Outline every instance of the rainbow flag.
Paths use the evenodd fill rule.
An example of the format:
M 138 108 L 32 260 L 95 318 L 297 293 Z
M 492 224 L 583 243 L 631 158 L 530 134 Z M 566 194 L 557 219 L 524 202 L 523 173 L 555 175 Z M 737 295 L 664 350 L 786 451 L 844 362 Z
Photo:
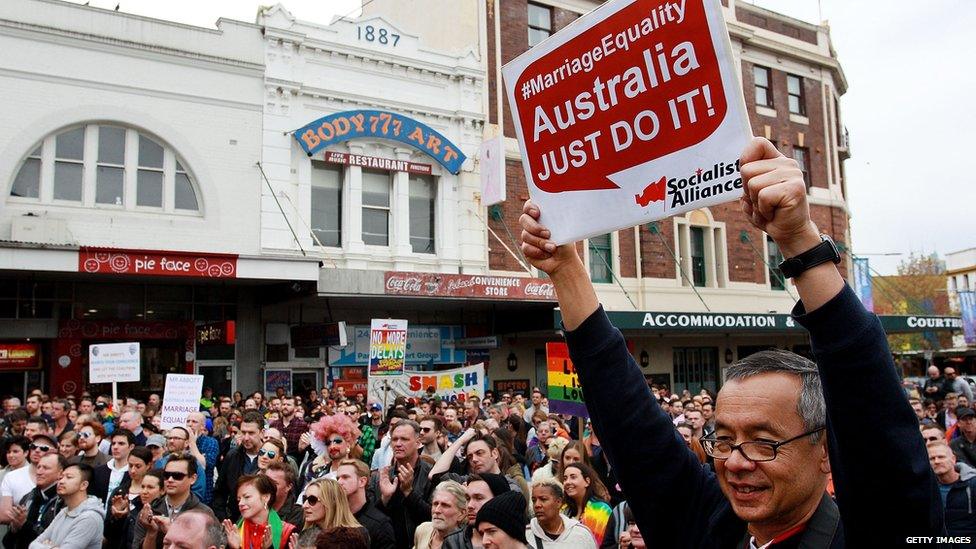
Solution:
M 547 376 L 549 407 L 551 412 L 573 415 L 579 417 L 588 417 L 583 396 L 583 391 L 575 368 L 570 359 L 567 345 L 563 342 L 551 342 L 546 344 L 547 360 Z

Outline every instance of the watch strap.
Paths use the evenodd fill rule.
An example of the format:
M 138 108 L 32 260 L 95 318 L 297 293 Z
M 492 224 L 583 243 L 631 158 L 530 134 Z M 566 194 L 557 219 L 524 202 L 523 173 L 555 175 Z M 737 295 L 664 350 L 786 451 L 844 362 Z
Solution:
M 786 259 L 779 264 L 779 269 L 785 278 L 793 278 L 814 267 L 827 262 L 839 263 L 841 258 L 834 242 L 826 235 L 821 235 L 821 243 L 806 251 L 791 258 Z

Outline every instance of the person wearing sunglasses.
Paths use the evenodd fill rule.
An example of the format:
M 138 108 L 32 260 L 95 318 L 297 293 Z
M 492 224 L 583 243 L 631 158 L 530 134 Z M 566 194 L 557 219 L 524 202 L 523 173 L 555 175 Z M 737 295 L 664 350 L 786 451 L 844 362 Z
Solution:
M 206 471 L 204 465 L 195 457 L 189 452 L 190 436 L 188 428 L 181 426 L 176 426 L 165 432 L 165 437 L 168 453 L 162 455 L 155 463 L 155 468 L 160 469 L 164 469 L 166 464 L 171 460 L 173 456 L 182 455 L 189 456 L 196 467 L 196 478 L 192 488 L 193 493 L 203 502 L 207 495 L 206 480 Z
M 289 538 L 296 528 L 293 524 L 283 521 L 271 505 L 276 491 L 274 482 L 262 474 L 242 476 L 238 481 L 237 496 L 241 519 L 235 524 L 226 519 L 222 522 L 227 539 L 227 547 L 231 549 L 283 549 L 287 547 Z
M 164 537 L 173 519 L 179 514 L 191 509 L 199 509 L 212 512 L 191 489 L 198 477 L 203 475 L 197 460 L 188 454 L 172 454 L 162 470 L 164 494 L 149 505 L 145 505 L 140 512 L 134 530 L 132 547 L 154 547 L 162 549 Z
M 267 438 L 264 442 L 258 452 L 258 469 L 261 473 L 265 473 L 271 463 L 281 463 L 284 459 L 284 446 L 280 440 L 273 438 Z
M 49 526 L 64 504 L 57 496 L 57 483 L 68 462 L 62 456 L 52 453 L 42 457 L 36 465 L 36 487 L 19 501 L 19 505 L 12 507 L 10 531 L 4 538 L 4 547 L 25 548 L 42 532 Z
M 361 432 L 355 421 L 345 414 L 336 414 L 329 416 L 325 416 L 311 426 L 314 441 L 311 448 L 319 454 L 313 461 L 306 460 L 299 477 L 307 482 L 328 475 L 335 479 L 334 473 L 340 462 L 349 457 Z
M 109 460 L 108 456 L 99 450 L 99 445 L 105 434 L 105 429 L 103 425 L 97 421 L 89 420 L 77 427 L 78 439 L 80 454 L 68 460 L 70 464 L 83 463 L 93 468 L 106 464 Z
M 8 523 L 12 507 L 19 502 L 35 488 L 36 465 L 44 456 L 58 453 L 58 445 L 50 434 L 37 434 L 32 438 L 28 448 L 28 466 L 11 471 L 5 475 L 0 483 L 0 518 L 4 523 Z
M 313 481 L 306 486 L 303 504 L 305 530 L 316 529 L 321 532 L 336 527 L 350 527 L 365 530 L 351 512 L 345 492 L 338 482 L 329 478 L 322 478 Z

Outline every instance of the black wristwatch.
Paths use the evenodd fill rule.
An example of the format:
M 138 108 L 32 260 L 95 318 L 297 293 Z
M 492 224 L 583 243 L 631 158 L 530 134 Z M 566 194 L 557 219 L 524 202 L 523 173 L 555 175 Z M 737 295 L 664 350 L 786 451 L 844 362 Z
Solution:
M 829 261 L 835 264 L 840 263 L 841 259 L 839 252 L 836 245 L 828 235 L 821 234 L 821 243 L 806 251 L 794 257 L 786 259 L 779 264 L 779 269 L 785 278 L 793 278 L 816 266 Z

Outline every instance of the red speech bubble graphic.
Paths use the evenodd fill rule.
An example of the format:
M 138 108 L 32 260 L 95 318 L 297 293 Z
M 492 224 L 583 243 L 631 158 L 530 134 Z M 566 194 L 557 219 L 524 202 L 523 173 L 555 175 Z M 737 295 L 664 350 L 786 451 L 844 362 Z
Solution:
M 727 112 L 726 95 L 702 0 L 636 0 L 549 53 L 530 63 L 517 78 L 514 93 L 529 171 L 536 186 L 549 193 L 620 188 L 607 176 L 702 142 L 719 127 Z M 640 196 L 638 203 L 653 198 Z

